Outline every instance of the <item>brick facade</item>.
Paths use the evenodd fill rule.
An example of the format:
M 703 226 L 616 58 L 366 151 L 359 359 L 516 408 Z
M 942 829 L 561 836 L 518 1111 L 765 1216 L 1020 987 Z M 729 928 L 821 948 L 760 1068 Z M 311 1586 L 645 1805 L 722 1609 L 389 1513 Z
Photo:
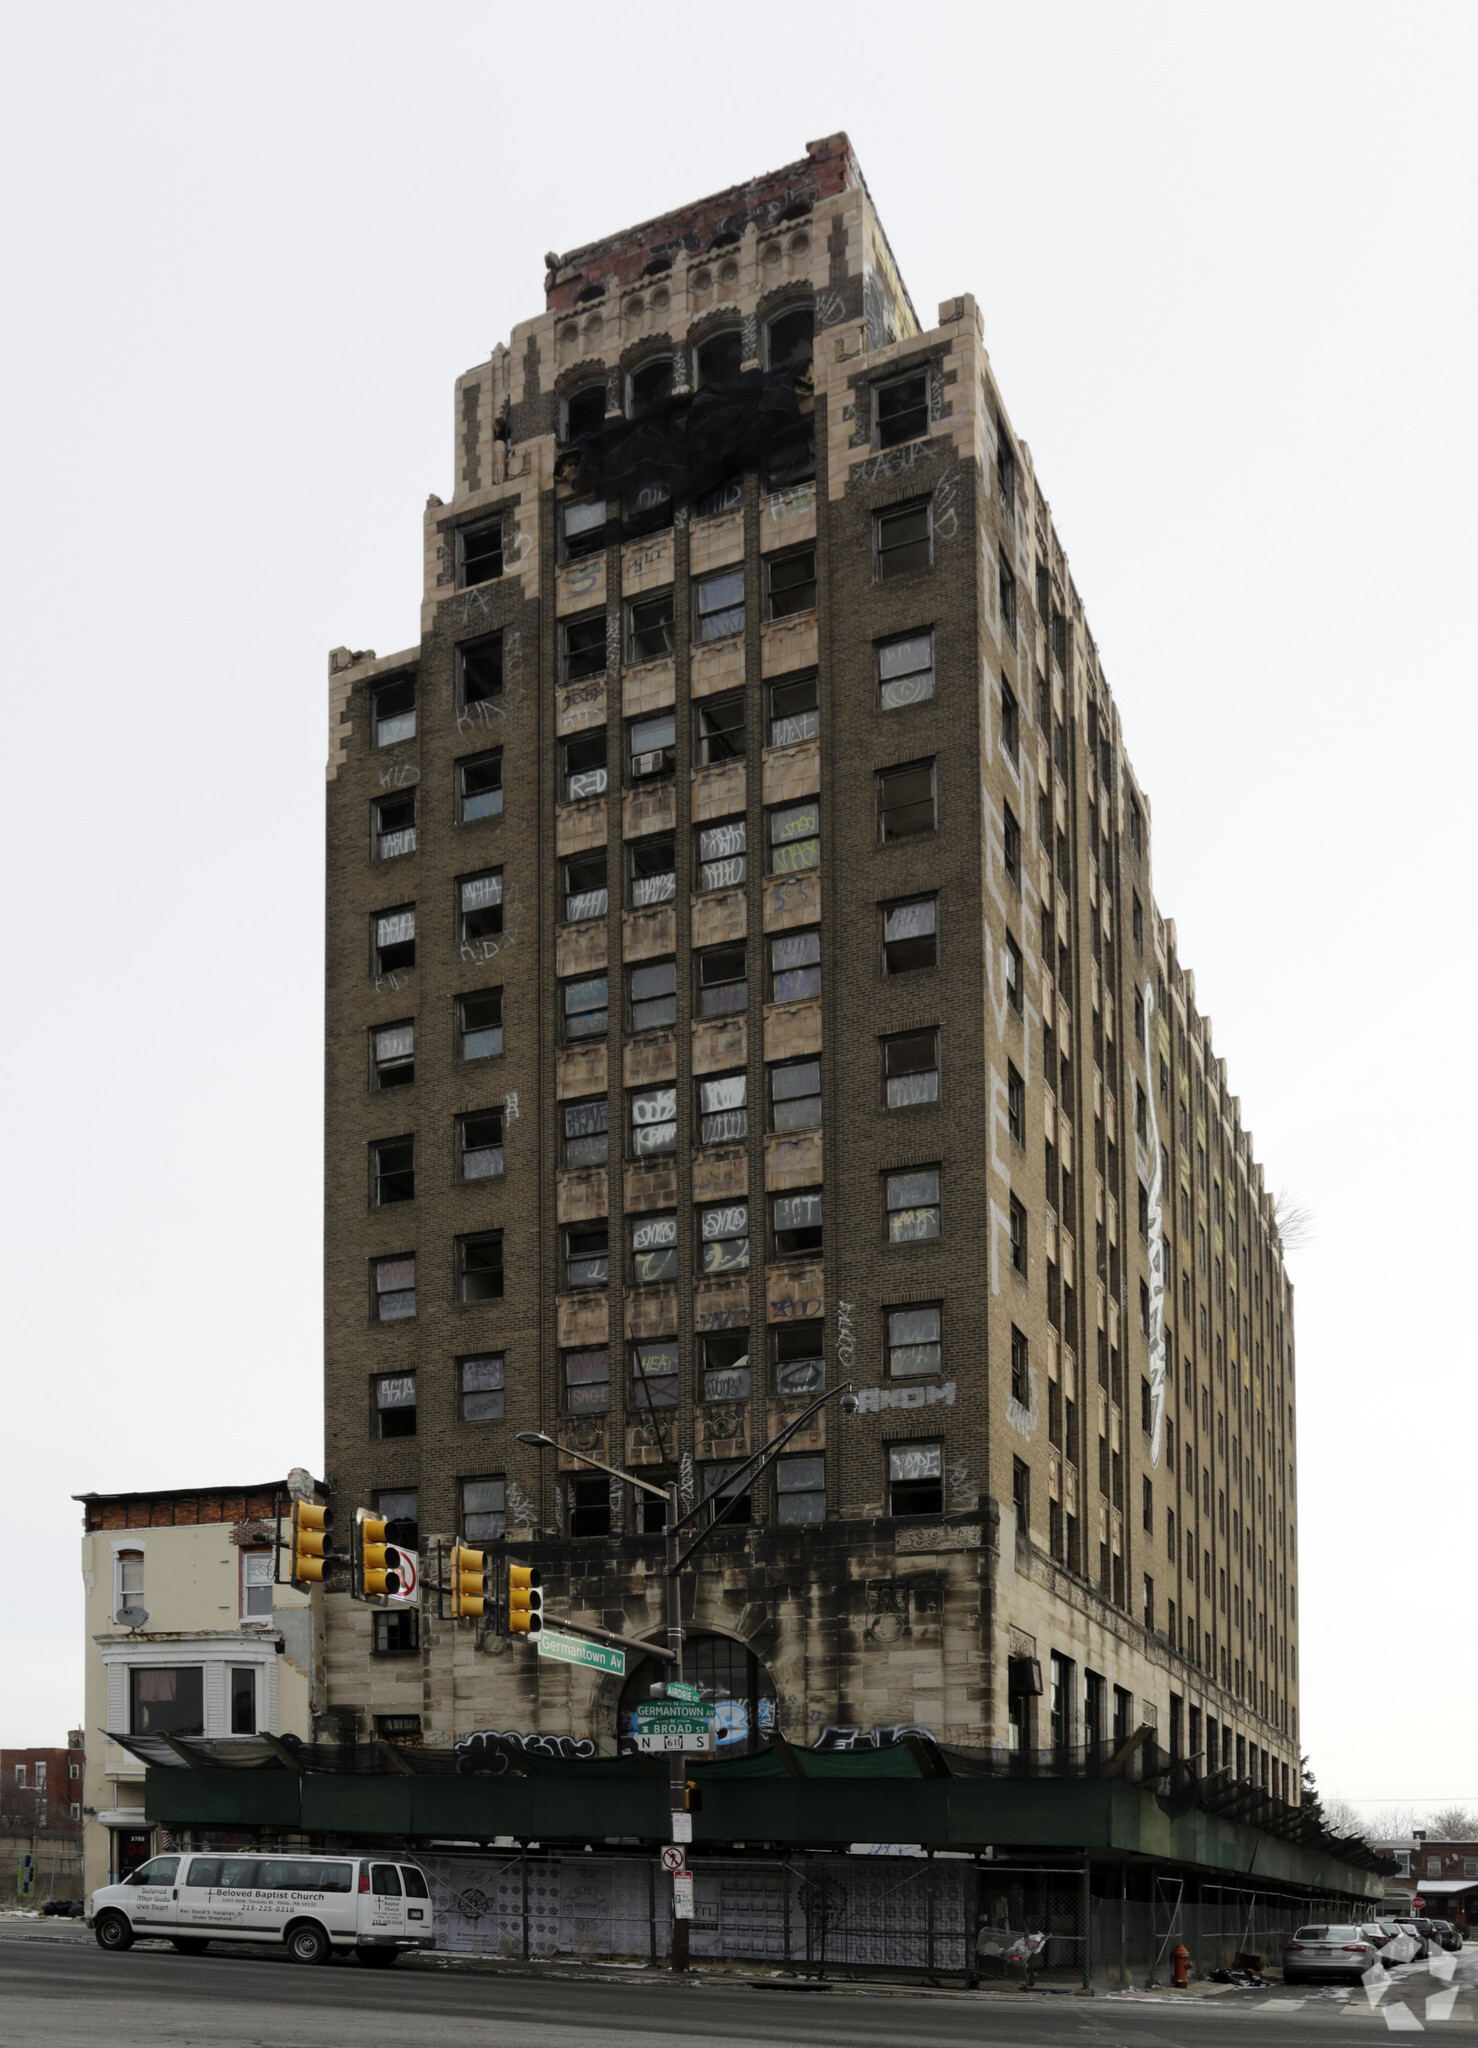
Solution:
M 792 1412 L 778 1346 L 806 1344 L 863 1395 L 857 1416 L 824 1410 L 805 1447 L 824 1458 L 825 1520 L 783 1526 L 770 1482 L 690 1581 L 695 1624 L 755 1650 L 793 1741 L 913 1722 L 968 1744 L 1048 1741 L 1048 1698 L 1008 1711 L 1007 1660 L 1063 1658 L 1062 1739 L 1085 1741 L 1089 1673 L 1174 1745 L 1289 1791 L 1298 1761 L 1292 1299 L 1263 1173 L 1153 885 L 1149 809 L 1044 496 L 995 385 L 974 300 L 952 298 L 922 332 L 844 136 L 767 178 L 563 259 L 547 279 L 548 307 L 456 386 L 456 497 L 427 504 L 421 640 L 403 654 L 331 656 L 326 981 L 326 1466 L 342 1519 L 383 1491 L 415 1491 L 420 1545 L 458 1528 L 463 1481 L 504 1481 L 507 1536 L 542 1562 L 550 1608 L 649 1634 L 661 1625 L 659 1549 L 618 1487 L 608 1536 L 572 1535 L 574 1460 L 543 1462 L 515 1433 L 540 1426 L 608 1461 L 677 1476 L 688 1503 L 708 1461 L 742 1457 Z M 812 312 L 815 475 L 777 482 L 753 467 L 716 511 L 677 497 L 659 530 L 621 536 L 612 492 L 603 550 L 562 560 L 564 406 L 604 383 L 607 421 L 630 403 L 626 379 L 665 357 L 689 385 L 695 345 L 733 328 L 744 367 L 766 371 L 774 320 Z M 429 1740 L 510 1726 L 615 1739 L 615 1688 L 424 1618 L 417 1656 L 371 1656 L 369 1615 L 329 1597 L 329 1706 L 343 1715 L 418 1716 Z M 933 820 L 893 842 L 881 836 L 882 770 L 929 765 Z M 885 905 L 934 900 L 937 962 L 886 972 Z M 700 1207 L 748 1204 L 749 1264 L 703 1272 Z M 890 1372 L 888 1313 L 939 1310 L 937 1369 Z M 743 1006 L 701 1016 L 698 953 L 745 943 Z M 901 1082 L 889 1108 L 882 1040 L 937 1032 L 937 1089 Z M 648 1413 L 631 1372 L 632 1343 L 676 1343 L 677 1406 Z M 459 1300 L 459 1241 L 502 1232 L 502 1296 Z M 820 1124 L 772 1114 L 773 1070 L 820 1057 Z M 748 1130 L 704 1145 L 699 1084 L 743 1075 Z M 891 1492 L 890 1452 L 939 1448 L 937 1498 L 906 1514 Z M 463 1176 L 458 1119 L 503 1111 L 502 1176 Z M 502 1052 L 459 1058 L 462 997 L 501 989 Z M 633 1156 L 632 1096 L 675 1089 L 674 1149 Z M 767 617 L 769 567 L 813 545 L 817 601 Z M 564 1353 L 610 1349 L 609 1408 L 568 1409 Z M 743 568 L 743 624 L 704 641 L 699 578 Z M 462 823 L 461 764 L 501 747 L 503 809 Z M 460 1361 L 502 1356 L 502 1418 L 462 1419 Z M 564 1160 L 565 1109 L 606 1098 L 609 1160 Z M 608 1222 L 609 1284 L 568 1285 L 566 1230 Z M 670 649 L 631 664 L 630 599 L 672 594 Z M 821 990 L 773 984 L 771 941 L 817 931 Z M 677 1217 L 673 1271 L 643 1283 L 631 1247 L 634 1220 Z M 736 697 L 743 705 L 743 758 L 700 759 L 699 713 Z M 607 1034 L 565 1039 L 565 986 L 608 976 Z M 414 1199 L 375 1204 L 374 1145 L 414 1139 Z M 675 719 L 670 770 L 633 781 L 627 722 Z M 634 902 L 629 847 L 673 835 L 668 900 Z M 704 1339 L 747 1330 L 749 1377 L 706 1399 Z M 567 919 L 565 862 L 605 851 L 605 913 Z M 606 732 L 606 789 L 567 801 L 565 744 Z M 377 1321 L 375 1261 L 415 1257 L 414 1314 Z M 375 1032 L 414 1025 L 414 1083 L 373 1086 Z M 932 634 L 929 680 L 883 690 L 880 646 Z M 701 830 L 743 822 L 743 872 L 706 889 Z M 775 1201 L 821 1191 L 823 1245 L 781 1245 Z M 501 871 L 501 931 L 464 932 L 459 883 Z M 675 960 L 671 1012 L 636 1030 L 631 975 Z M 415 850 L 377 859 L 377 803 L 413 794 Z M 377 917 L 415 905 L 415 964 L 376 963 Z M 501 636 L 502 693 L 468 701 L 459 657 Z M 415 1433 L 380 1434 L 377 1382 L 415 1377 Z M 880 427 L 879 387 L 908 376 L 924 411 L 902 439 Z M 918 564 L 882 576 L 893 509 L 926 521 Z M 770 686 L 818 673 L 814 730 L 786 726 Z M 605 612 L 605 667 L 572 675 L 566 634 Z M 468 585 L 464 553 L 490 521 L 502 527 L 502 574 Z M 381 731 L 376 692 L 413 683 L 415 732 Z M 786 842 L 776 812 L 816 803 L 820 859 Z M 1163 1402 L 1149 1335 L 1164 1321 Z

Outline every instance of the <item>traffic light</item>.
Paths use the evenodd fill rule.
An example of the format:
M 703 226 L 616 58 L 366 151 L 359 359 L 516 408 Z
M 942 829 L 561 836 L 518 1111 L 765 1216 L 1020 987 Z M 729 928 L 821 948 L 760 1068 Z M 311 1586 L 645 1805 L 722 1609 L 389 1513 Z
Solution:
M 389 1522 L 359 1509 L 356 1513 L 358 1541 L 359 1590 L 363 1597 L 378 1599 L 392 1597 L 400 1593 L 402 1580 L 398 1569 L 400 1552 L 385 1541 Z
M 453 1543 L 450 1554 L 450 1587 L 453 1619 L 479 1618 L 484 1614 L 487 1561 L 484 1551 Z
M 684 1810 L 690 1814 L 702 1812 L 703 1800 L 702 1790 L 693 1779 L 686 1779 L 684 1786 Z
M 511 1563 L 508 1568 L 507 1621 L 509 1633 L 537 1636 L 542 1632 L 542 1609 L 541 1574 L 535 1569 Z
M 292 1504 L 292 1565 L 290 1577 L 294 1584 L 309 1585 L 323 1582 L 336 1563 L 333 1543 L 328 1531 L 332 1528 L 334 1517 L 332 1508 L 295 1497 Z

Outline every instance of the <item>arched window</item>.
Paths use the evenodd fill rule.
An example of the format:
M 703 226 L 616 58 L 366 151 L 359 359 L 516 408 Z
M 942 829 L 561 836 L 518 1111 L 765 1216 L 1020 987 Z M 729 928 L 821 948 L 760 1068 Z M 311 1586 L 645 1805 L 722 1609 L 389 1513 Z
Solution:
M 144 1552 L 139 1549 L 119 1550 L 115 1555 L 115 1587 L 114 1610 L 115 1618 L 124 1608 L 142 1608 L 144 1595 Z
M 604 379 L 581 386 L 570 393 L 564 402 L 564 437 L 568 442 L 599 431 L 604 422 L 606 410 L 606 385 Z
M 734 1756 L 756 1753 L 776 1728 L 776 1704 L 773 1683 L 760 1661 L 746 1645 L 727 1636 L 687 1634 L 683 1648 L 683 1677 L 699 1687 L 704 1705 L 714 1714 L 716 1754 Z M 632 1734 L 631 1714 L 635 1707 L 662 1696 L 659 1689 L 673 1673 L 666 1660 L 646 1656 L 636 1665 L 622 1692 L 617 1711 L 617 1735 L 625 1742 Z
M 670 356 L 663 355 L 649 360 L 632 371 L 628 378 L 628 417 L 633 420 L 639 419 L 667 400 L 672 394 L 673 368 Z
M 742 330 L 735 328 L 725 330 L 706 339 L 695 351 L 697 387 L 736 380 L 740 376 L 743 358 Z
M 814 314 L 812 308 L 808 306 L 783 311 L 768 322 L 766 331 L 767 349 L 767 365 L 772 371 L 790 367 L 800 372 L 813 360 Z

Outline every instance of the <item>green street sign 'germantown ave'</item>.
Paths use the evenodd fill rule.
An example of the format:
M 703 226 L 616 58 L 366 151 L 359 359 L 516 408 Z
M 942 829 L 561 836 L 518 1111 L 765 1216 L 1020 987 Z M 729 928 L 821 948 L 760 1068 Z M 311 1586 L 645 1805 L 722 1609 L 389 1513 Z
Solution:
M 536 1639 L 539 1655 L 608 1672 L 618 1677 L 625 1675 L 626 1659 L 623 1650 L 545 1628 Z

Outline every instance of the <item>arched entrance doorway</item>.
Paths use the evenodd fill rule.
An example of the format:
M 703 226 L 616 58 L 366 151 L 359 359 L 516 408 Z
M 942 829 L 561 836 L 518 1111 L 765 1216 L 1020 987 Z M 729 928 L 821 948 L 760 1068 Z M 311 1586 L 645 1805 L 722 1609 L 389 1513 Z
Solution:
M 744 1643 L 720 1635 L 687 1633 L 683 1645 L 683 1678 L 699 1687 L 704 1704 L 714 1712 L 715 1746 L 717 1755 L 738 1756 L 756 1753 L 775 1728 L 775 1691 L 767 1671 Z M 623 1688 L 617 1708 L 617 1734 L 623 1742 L 630 1736 L 632 1709 L 656 1697 L 673 1669 L 665 1660 L 646 1656 L 636 1665 Z

